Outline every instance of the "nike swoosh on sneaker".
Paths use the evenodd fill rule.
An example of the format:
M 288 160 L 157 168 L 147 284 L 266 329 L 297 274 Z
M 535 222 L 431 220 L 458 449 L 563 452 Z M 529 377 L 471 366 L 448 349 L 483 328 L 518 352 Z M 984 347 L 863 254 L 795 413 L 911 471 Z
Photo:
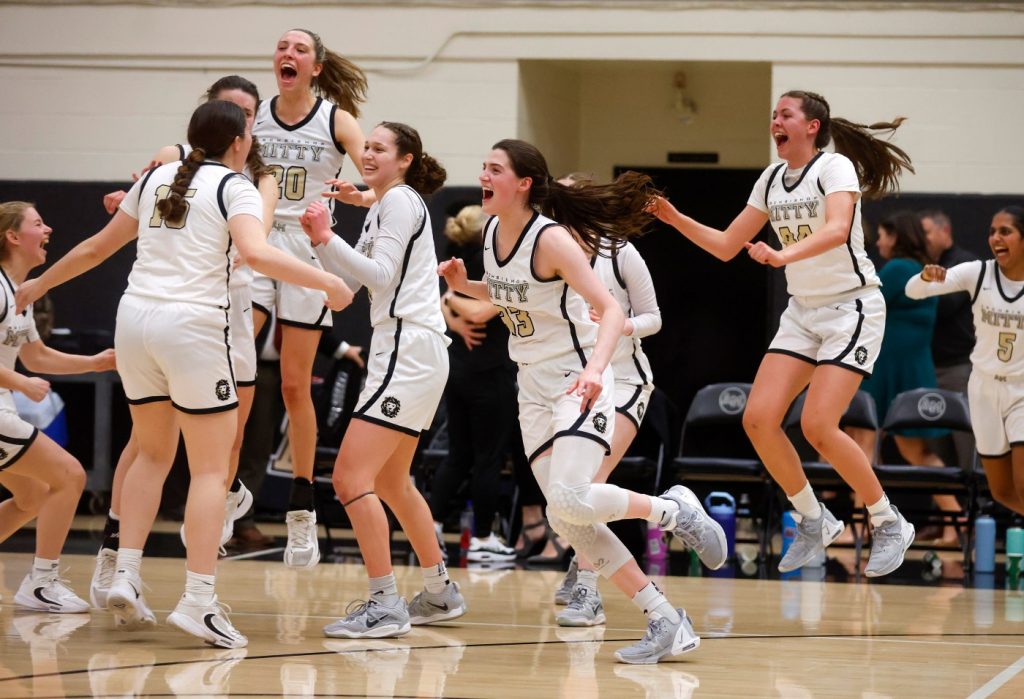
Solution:
M 838 523 L 833 526 L 832 523 L 826 520 L 822 524 L 823 541 L 830 541 L 836 537 L 841 532 L 842 528 Z
M 44 603 L 53 606 L 57 607 L 61 607 L 60 603 L 52 601 L 48 599 L 42 594 L 43 588 L 39 587 L 33 589 L 33 595 L 38 599 Z
M 219 629 L 212 623 L 213 619 L 217 616 L 213 613 L 207 613 L 203 619 L 205 625 L 212 631 L 222 637 L 230 641 L 233 641 L 232 637 Z
M 365 623 L 366 623 L 367 628 L 373 628 L 380 623 L 381 619 L 373 619 L 368 616 Z
M 447 603 L 441 604 L 436 604 L 432 602 L 427 601 L 427 604 L 433 607 L 446 612 L 449 611 L 449 607 Z

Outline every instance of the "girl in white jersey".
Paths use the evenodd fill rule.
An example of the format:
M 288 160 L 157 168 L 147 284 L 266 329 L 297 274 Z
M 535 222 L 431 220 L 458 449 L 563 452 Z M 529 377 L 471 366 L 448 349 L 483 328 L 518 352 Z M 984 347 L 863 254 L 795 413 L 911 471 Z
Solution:
M 623 332 L 618 341 L 611 363 L 614 376 L 614 400 L 617 417 L 611 441 L 610 449 L 593 480 L 594 483 L 605 483 L 634 439 L 645 414 L 654 387 L 650 364 L 641 347 L 640 338 L 656 333 L 661 327 L 661 317 L 650 272 L 636 248 L 630 242 L 624 242 L 608 253 L 591 256 L 591 265 L 626 316 Z M 594 565 L 577 554 L 571 561 L 569 570 L 555 594 L 555 602 L 568 607 L 555 618 L 558 624 L 564 626 L 588 626 L 603 623 L 605 619 Z M 593 179 L 586 175 L 572 174 L 558 181 L 564 185 L 587 184 Z M 591 308 L 591 319 L 600 323 L 600 316 Z
M 46 261 L 46 246 L 52 232 L 31 203 L 14 201 L 0 204 L 0 483 L 15 496 L 0 503 L 0 543 L 33 519 L 37 517 L 35 558 L 31 570 L 23 580 L 13 600 L 20 607 L 43 612 L 72 613 L 87 612 L 88 604 L 76 595 L 60 577 L 59 558 L 86 481 L 85 472 L 78 461 L 48 437 L 18 416 L 11 391 L 16 389 L 35 401 L 42 400 L 50 390 L 49 382 L 40 377 L 29 377 L 15 372 L 15 365 L 19 358 L 29 371 L 50 374 L 71 374 L 114 370 L 114 351 L 109 349 L 94 356 L 69 355 L 46 347 L 40 339 L 30 306 L 22 313 L 16 312 L 15 294 L 30 270 Z
M 134 496 L 123 501 L 117 570 L 106 600 L 121 628 L 132 629 L 156 622 L 144 599 L 140 572 L 142 549 L 154 519 L 162 487 L 177 447 L 179 426 L 185 441 L 191 477 L 185 517 L 188 546 L 185 593 L 167 622 L 218 647 L 244 647 L 248 640 L 235 630 L 215 595 L 214 584 L 231 444 L 235 438 L 237 398 L 230 351 L 230 278 L 237 249 L 244 262 L 267 275 L 323 289 L 332 307 L 341 308 L 351 301 L 351 292 L 340 279 L 296 261 L 265 243 L 260 195 L 248 179 L 240 175 L 252 142 L 241 107 L 217 99 L 200 106 L 192 115 L 187 136 L 194 149 L 185 161 L 155 168 L 133 186 L 108 226 L 83 242 L 36 280 L 23 284 L 17 302 L 25 306 L 53 287 L 91 268 L 137 237 L 137 257 L 118 310 L 114 344 L 120 352 L 118 366 L 135 425 L 140 454 L 126 476 L 123 488 Z
M 913 171 L 906 153 L 869 133 L 873 129 L 895 130 L 903 119 L 867 127 L 831 116 L 826 100 L 813 92 L 791 91 L 779 98 L 769 127 L 782 163 L 769 165 L 755 184 L 747 205 L 723 233 L 680 213 L 663 197 L 652 204 L 652 212 L 719 259 L 729 260 L 745 247 L 755 261 L 775 267 L 785 266 L 790 302 L 780 321 L 780 328 L 758 370 L 743 418 L 745 430 L 766 467 L 785 492 L 800 517 L 796 539 L 778 565 L 783 573 L 800 567 L 817 557 L 845 528 L 817 499 L 807 480 L 797 454 L 780 425 L 792 402 L 809 385 L 800 425 L 806 438 L 867 504 L 873 529 L 871 555 L 864 573 L 873 578 L 896 570 L 914 537 L 914 528 L 891 506 L 865 454 L 839 426 L 839 420 L 876 359 L 884 330 L 885 306 L 873 265 L 865 254 L 860 212 L 862 196 L 873 197 L 897 187 L 897 177 L 903 168 Z M 763 242 L 749 243 L 769 220 L 782 245 L 781 252 Z M 834 139 L 836 153 L 821 150 Z
M 948 270 L 938 265 L 926 265 L 921 273 L 907 281 L 905 292 L 911 299 L 964 291 L 971 294 L 977 340 L 971 355 L 972 368 L 968 389 L 972 425 L 977 447 L 993 497 L 1004 506 L 1020 515 L 1024 515 L 1024 350 L 1020 346 L 1024 330 L 1024 207 L 1010 206 L 998 212 L 992 219 L 988 241 L 995 260 L 964 262 Z
M 308 30 L 292 29 L 279 38 L 273 61 L 279 94 L 258 106 L 253 131 L 260 142 L 261 154 L 278 184 L 278 201 L 268 242 L 307 264 L 321 269 L 319 260 L 313 252 L 298 220 L 312 202 L 321 200 L 341 170 L 345 153 L 361 153 L 365 139 L 356 119 L 367 88 L 366 77 L 357 66 L 325 48 L 319 36 Z M 287 516 L 288 540 L 283 558 L 287 566 L 313 568 L 320 560 L 312 486 L 317 430 L 310 385 L 313 363 L 322 331 L 332 324 L 320 293 L 256 274 L 253 296 L 257 334 L 274 306 L 282 330 L 281 353 L 282 394 L 289 419 L 288 432 L 294 475 Z M 362 194 L 350 187 L 339 198 L 350 203 L 362 203 Z
M 232 448 L 229 475 L 230 482 L 221 535 L 221 545 L 225 545 L 232 535 L 234 522 L 248 510 L 252 503 L 252 495 L 236 476 L 244 428 L 251 409 L 255 387 L 256 369 L 256 355 L 252 313 L 252 269 L 240 264 L 231 273 L 230 325 L 232 358 L 238 398 L 238 428 Z M 90 599 L 96 608 L 106 608 L 106 594 L 114 575 L 119 537 L 120 498 L 124 479 L 138 453 L 137 440 L 133 431 L 117 463 L 111 488 L 111 503 L 104 529 L 104 538 L 98 553 L 90 590 Z M 250 132 L 259 100 L 258 88 L 250 81 L 235 74 L 218 79 L 206 92 L 206 100 L 222 99 L 233 102 L 243 109 Z M 264 230 L 269 231 L 279 191 L 273 178 L 269 176 L 255 144 L 249 152 L 243 174 L 256 184 L 262 198 Z M 152 166 L 185 160 L 192 149 L 189 144 L 178 144 L 161 148 L 151 161 Z M 112 215 L 126 195 L 123 190 L 104 196 L 104 205 Z
M 651 497 L 606 484 L 591 483 L 609 449 L 616 419 L 612 385 L 614 380 L 610 363 L 625 322 L 624 313 L 589 265 L 581 243 L 593 254 L 641 232 L 650 219 L 642 210 L 655 193 L 648 177 L 628 172 L 609 185 L 565 186 L 553 181 L 542 154 L 533 146 L 517 139 L 497 142 L 486 158 L 481 178 L 484 211 L 492 216 L 484 231 L 485 280 L 469 282 L 463 262 L 453 258 L 438 267 L 451 289 L 495 304 L 510 331 L 509 354 L 518 365 L 520 419 L 525 449 L 546 500 L 548 520 L 552 527 L 648 615 L 648 632 L 640 642 L 615 653 L 621 662 L 647 664 L 697 648 L 700 643 L 685 612 L 671 605 L 605 523 L 616 519 L 638 518 L 657 523 L 689 543 L 712 569 L 721 566 L 725 558 L 725 533 L 704 513 L 692 492 L 678 485 L 660 497 Z M 596 326 L 587 313 L 588 303 L 601 319 Z
M 408 475 L 421 432 L 430 426 L 447 380 L 449 368 L 445 324 L 438 302 L 437 262 L 430 219 L 423 197 L 441 187 L 446 177 L 445 169 L 424 151 L 417 130 L 400 123 L 382 122 L 372 131 L 361 156 L 364 179 L 376 194 L 355 249 L 331 232 L 329 210 L 321 203 L 312 203 L 302 223 L 327 269 L 368 288 L 373 331 L 366 383 L 340 447 L 333 474 L 336 493 L 350 519 L 370 578 L 369 600 L 324 629 L 326 636 L 347 638 L 399 636 L 408 632 L 412 624 L 425 624 L 461 616 L 467 608 L 456 584 L 449 581 L 428 505 Z M 425 587 L 408 605 L 398 594 L 391 559 L 389 526 L 381 500 L 394 512 L 421 563 Z

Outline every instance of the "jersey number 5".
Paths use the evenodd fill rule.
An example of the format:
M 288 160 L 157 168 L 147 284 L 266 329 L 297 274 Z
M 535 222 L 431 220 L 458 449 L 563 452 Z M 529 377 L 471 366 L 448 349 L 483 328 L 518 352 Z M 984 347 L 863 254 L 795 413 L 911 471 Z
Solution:
M 1000 332 L 998 336 L 998 344 L 999 348 L 997 352 L 997 357 L 1004 362 L 1009 362 L 1012 357 L 1014 346 L 1013 346 L 1016 339 L 1016 333 L 1010 332 Z
M 528 311 L 509 307 L 499 307 L 499 313 L 502 320 L 512 335 L 520 338 L 529 337 L 533 335 L 535 331 L 534 325 L 529 315 Z
M 150 228 L 158 228 L 162 225 L 175 230 L 179 230 L 184 227 L 190 210 L 190 203 L 186 200 L 194 197 L 197 189 L 188 189 L 184 196 L 185 200 L 185 211 L 180 221 L 173 223 L 164 219 L 158 208 L 154 206 L 153 213 L 149 222 Z M 169 195 L 171 190 L 171 186 L 166 184 L 158 187 L 155 191 L 156 202 L 158 203 Z

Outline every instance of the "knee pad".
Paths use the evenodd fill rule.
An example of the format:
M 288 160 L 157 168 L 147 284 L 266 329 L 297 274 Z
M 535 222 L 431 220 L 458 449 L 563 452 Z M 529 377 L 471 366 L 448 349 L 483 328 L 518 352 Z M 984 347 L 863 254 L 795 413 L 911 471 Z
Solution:
M 633 560 L 632 554 L 605 524 L 578 525 L 569 523 L 554 517 L 549 512 L 548 520 L 554 531 L 568 540 L 575 549 L 594 565 L 595 571 L 606 578 L 611 577 L 624 565 Z
M 572 488 L 561 481 L 557 481 L 550 484 L 548 490 L 545 494 L 547 498 L 549 515 L 573 525 L 589 526 L 598 521 L 595 510 L 588 501 L 590 484 L 586 483 Z
M 568 540 L 571 545 L 586 555 L 596 541 L 597 535 L 595 527 L 591 524 L 587 525 L 581 525 L 572 523 L 560 518 L 557 514 L 553 513 L 549 504 L 547 515 L 549 524 L 556 533 Z

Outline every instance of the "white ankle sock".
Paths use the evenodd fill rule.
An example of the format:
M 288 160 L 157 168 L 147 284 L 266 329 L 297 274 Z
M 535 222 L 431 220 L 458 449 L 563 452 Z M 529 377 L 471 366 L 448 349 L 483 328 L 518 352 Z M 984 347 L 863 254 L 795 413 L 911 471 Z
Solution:
M 396 580 L 393 572 L 388 575 L 369 579 L 369 585 L 370 597 L 378 599 L 383 597 L 385 601 L 390 601 L 398 597 Z
M 897 519 L 896 513 L 892 510 L 889 500 L 884 493 L 878 502 L 867 506 L 872 526 L 876 527 Z
M 142 549 L 128 549 L 123 547 L 118 549 L 117 556 L 116 569 L 117 573 L 124 571 L 136 575 L 140 575 L 140 570 L 143 553 Z
M 788 498 L 798 513 L 807 518 L 813 520 L 822 516 L 822 509 L 809 483 L 806 483 L 803 489 Z
M 679 511 L 679 507 L 676 502 L 668 499 L 655 496 L 650 496 L 651 506 L 650 514 L 646 517 L 646 521 L 655 523 L 664 530 L 675 527 L 676 517 Z
M 585 586 L 588 590 L 597 591 L 598 579 L 599 576 L 597 572 L 592 570 L 580 569 L 577 574 L 576 584 Z
M 59 564 L 59 559 L 47 559 L 35 557 L 33 563 L 32 578 L 36 580 L 52 576 L 58 572 Z
M 678 623 L 680 619 L 678 611 L 669 603 L 664 595 L 652 580 L 632 598 L 633 603 L 651 618 L 668 618 L 671 623 Z
M 186 600 L 197 604 L 208 605 L 212 603 L 215 597 L 215 575 L 206 575 L 196 573 L 186 570 L 186 583 L 184 596 Z
M 432 594 L 442 593 L 450 581 L 444 562 L 443 561 L 434 566 L 426 567 L 421 568 L 424 580 L 425 589 Z

